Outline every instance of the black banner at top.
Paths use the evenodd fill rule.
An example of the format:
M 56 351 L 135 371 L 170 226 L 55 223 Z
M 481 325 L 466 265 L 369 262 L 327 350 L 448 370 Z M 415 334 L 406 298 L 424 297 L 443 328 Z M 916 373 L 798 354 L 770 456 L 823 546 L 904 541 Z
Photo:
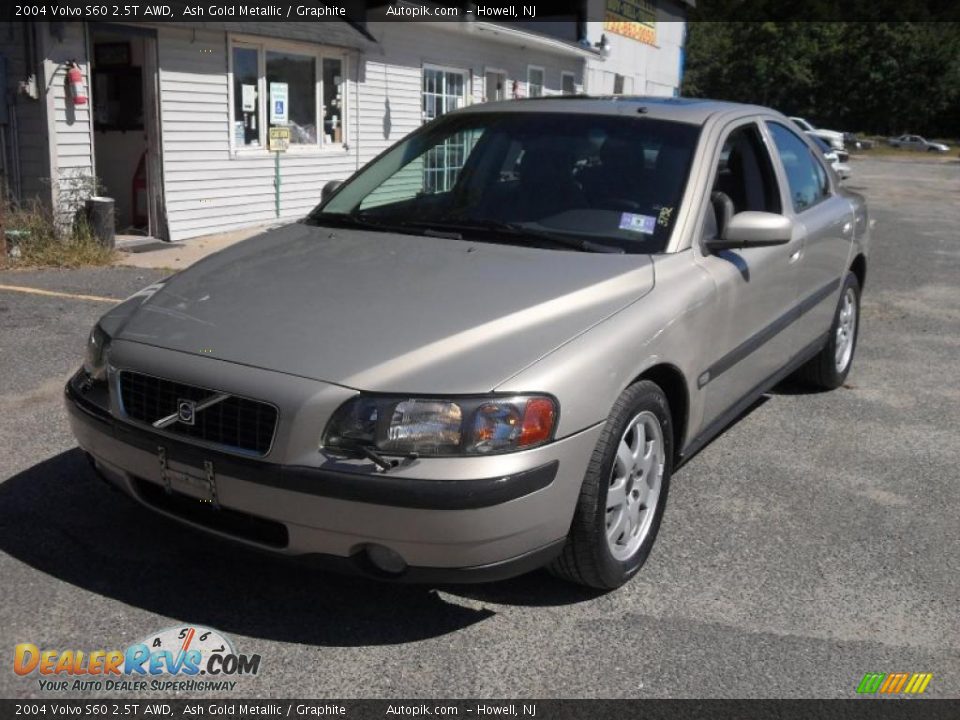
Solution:
M 8 19 L 26 21 L 68 21 L 147 22 L 220 21 L 243 22 L 285 21 L 294 22 L 347 22 L 361 25 L 367 22 L 438 22 L 461 21 L 524 23 L 573 21 L 580 22 L 608 20 L 612 14 L 621 19 L 649 14 L 651 21 L 685 20 L 696 22 L 727 21 L 960 21 L 960 2 L 952 0 L 854 0 L 843 2 L 832 0 L 805 0 L 799 3 L 780 0 L 605 0 L 601 2 L 586 0 L 533 0 L 468 2 L 464 0 L 428 2 L 407 0 L 6 0 Z

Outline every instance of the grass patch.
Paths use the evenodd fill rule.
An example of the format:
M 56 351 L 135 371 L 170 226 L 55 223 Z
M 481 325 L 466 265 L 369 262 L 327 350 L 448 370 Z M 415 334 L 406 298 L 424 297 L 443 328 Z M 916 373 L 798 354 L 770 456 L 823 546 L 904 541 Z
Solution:
M 3 227 L 6 234 L 7 254 L 0 253 L 0 267 L 7 268 L 47 267 L 68 268 L 109 265 L 116 259 L 116 251 L 101 245 L 84 220 L 78 220 L 72 228 L 65 230 L 57 227 L 50 210 L 36 202 L 24 207 L 9 207 L 3 215 Z

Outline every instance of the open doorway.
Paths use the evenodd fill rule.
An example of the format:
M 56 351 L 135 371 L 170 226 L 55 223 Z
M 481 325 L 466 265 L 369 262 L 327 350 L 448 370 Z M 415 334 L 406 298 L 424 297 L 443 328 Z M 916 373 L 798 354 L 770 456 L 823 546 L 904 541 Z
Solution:
M 506 99 L 506 73 L 499 70 L 487 69 L 485 73 L 485 85 L 484 100 L 488 102 L 498 101 Z
M 115 26 L 91 25 L 90 35 L 95 167 L 97 176 L 102 185 L 100 192 L 114 199 L 117 236 L 165 237 L 161 197 L 159 136 L 156 89 L 156 41 L 154 32 Z

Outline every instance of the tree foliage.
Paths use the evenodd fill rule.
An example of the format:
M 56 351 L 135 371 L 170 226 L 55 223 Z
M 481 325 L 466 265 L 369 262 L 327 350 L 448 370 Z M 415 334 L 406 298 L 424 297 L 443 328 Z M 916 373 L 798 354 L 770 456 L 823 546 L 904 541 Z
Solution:
M 804 116 L 816 124 L 836 129 L 882 134 L 909 132 L 945 137 L 960 137 L 960 22 L 691 22 L 688 27 L 683 95 L 761 104 L 775 108 L 787 114 Z

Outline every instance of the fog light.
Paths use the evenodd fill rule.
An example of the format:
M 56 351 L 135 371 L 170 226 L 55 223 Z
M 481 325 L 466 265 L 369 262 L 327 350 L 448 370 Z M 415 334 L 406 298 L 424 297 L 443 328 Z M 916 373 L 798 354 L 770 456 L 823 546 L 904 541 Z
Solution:
M 402 574 L 407 568 L 407 564 L 403 557 L 394 551 L 381 545 L 372 544 L 367 546 L 366 551 L 367 556 L 371 563 L 378 569 L 386 573 L 397 575 Z

